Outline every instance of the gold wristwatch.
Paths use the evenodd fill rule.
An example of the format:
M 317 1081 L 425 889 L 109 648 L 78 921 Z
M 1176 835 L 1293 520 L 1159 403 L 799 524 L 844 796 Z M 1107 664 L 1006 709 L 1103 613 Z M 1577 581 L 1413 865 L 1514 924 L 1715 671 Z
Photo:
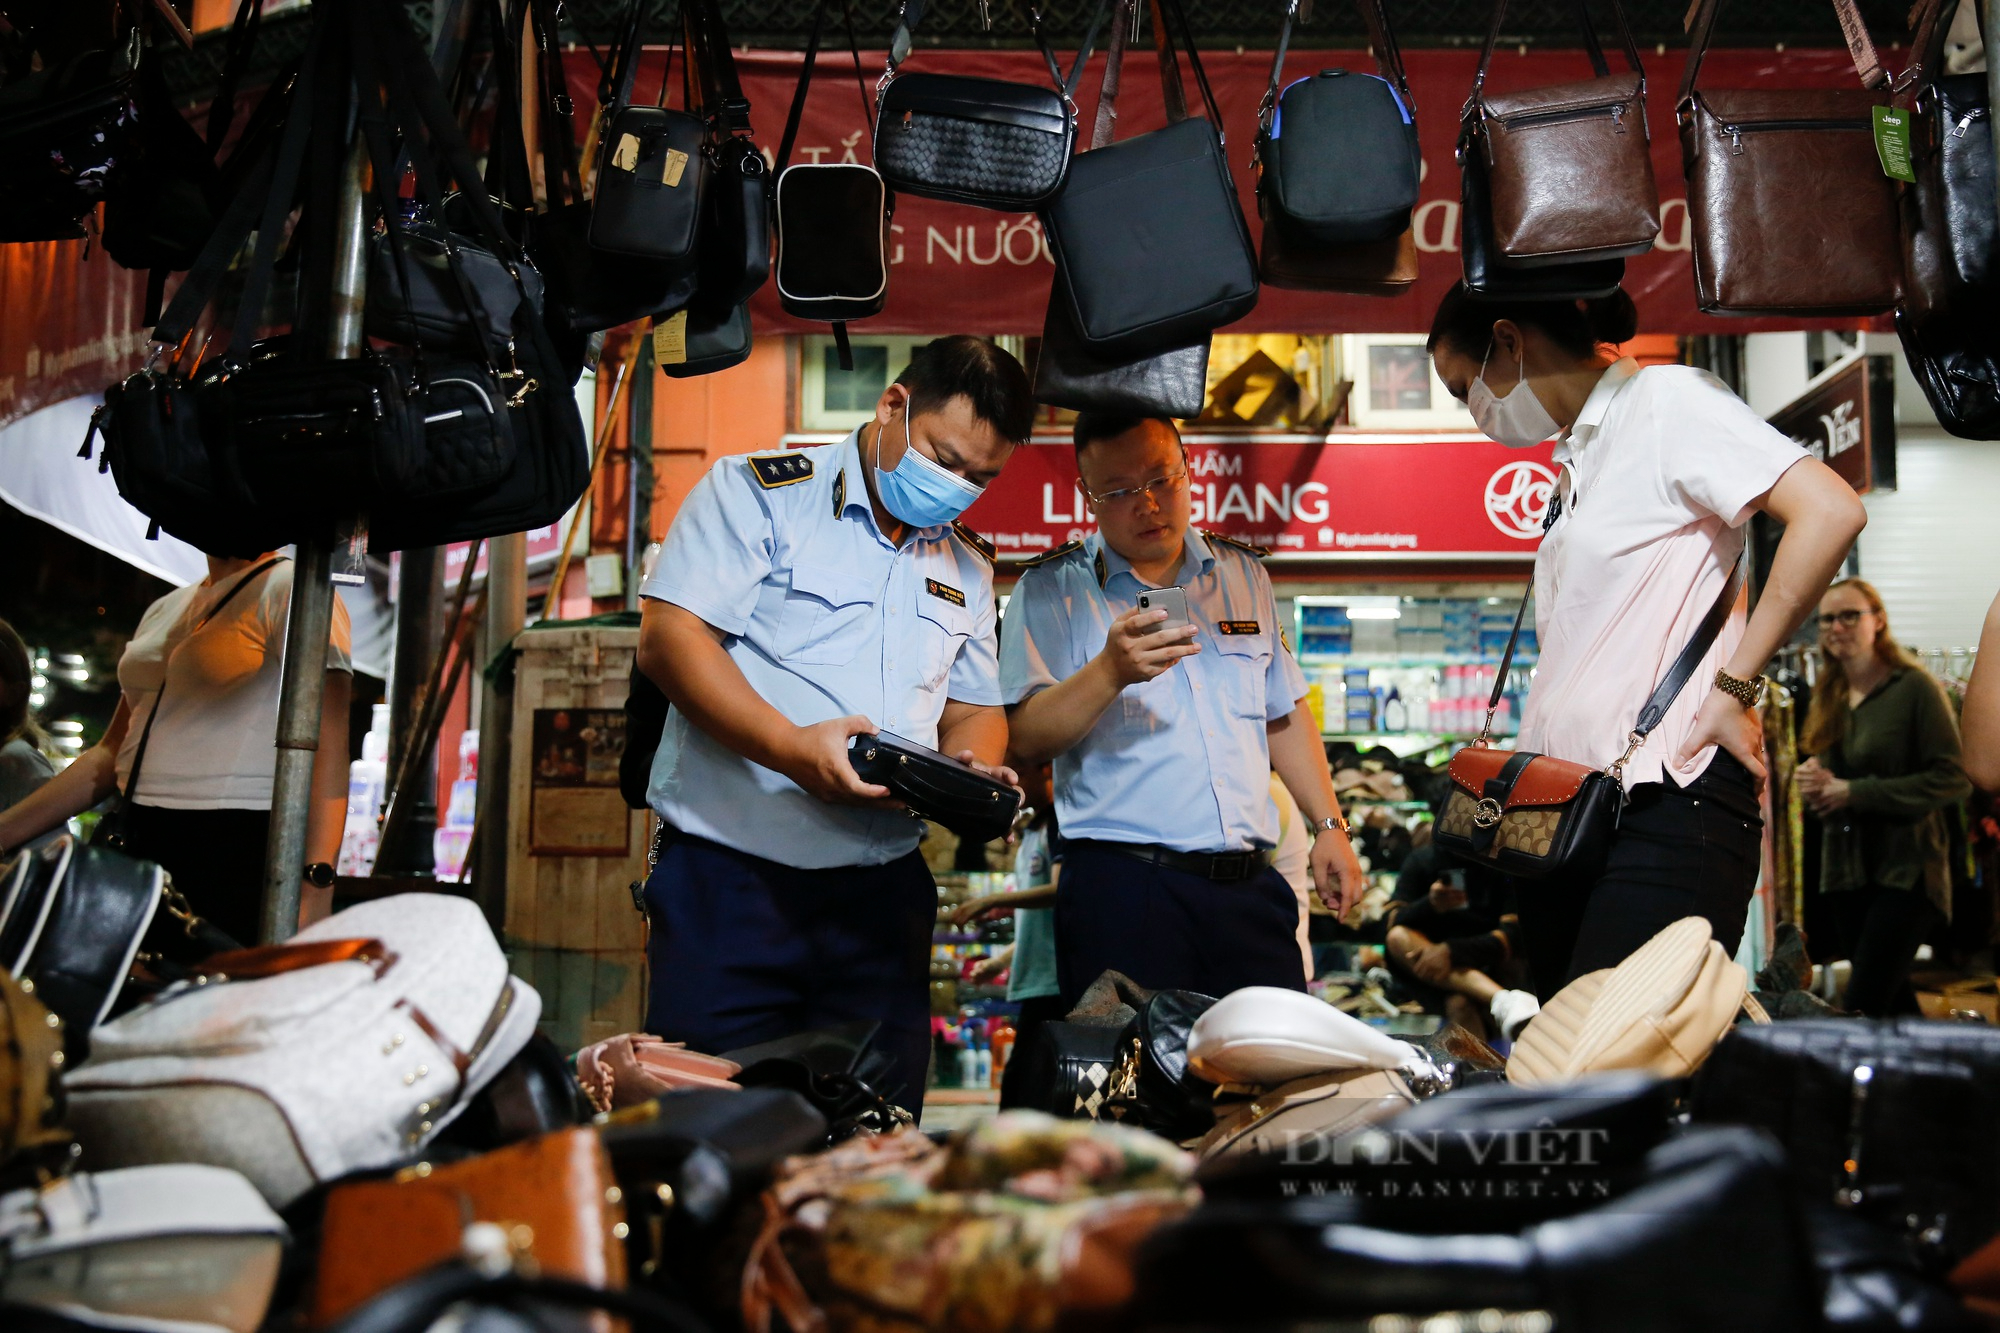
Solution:
M 1768 688 L 1768 680 L 1761 676 L 1746 681 L 1732 676 L 1724 669 L 1718 667 L 1713 682 L 1714 686 L 1739 701 L 1746 709 L 1755 708 L 1762 703 Z

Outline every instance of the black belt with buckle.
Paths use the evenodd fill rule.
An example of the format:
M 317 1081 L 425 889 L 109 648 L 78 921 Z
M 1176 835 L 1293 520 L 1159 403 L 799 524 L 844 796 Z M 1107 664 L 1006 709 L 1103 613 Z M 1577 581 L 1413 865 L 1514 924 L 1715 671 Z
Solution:
M 1159 865 L 1219 882 L 1240 882 L 1258 875 L 1271 864 L 1272 853 L 1267 849 L 1212 853 L 1187 853 L 1152 844 L 1135 844 L 1094 839 L 1077 841 L 1144 862 Z

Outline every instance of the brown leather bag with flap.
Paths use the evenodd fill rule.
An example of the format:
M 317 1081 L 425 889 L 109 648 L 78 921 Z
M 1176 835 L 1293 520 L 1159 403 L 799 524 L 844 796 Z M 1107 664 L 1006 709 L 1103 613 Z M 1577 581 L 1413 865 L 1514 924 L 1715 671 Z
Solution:
M 1507 9 L 1506 0 L 1497 0 L 1465 118 L 1468 151 L 1482 152 L 1487 174 L 1492 232 L 1506 265 L 1530 267 L 1629 257 L 1651 249 L 1659 230 L 1659 200 L 1652 167 L 1644 101 L 1646 80 L 1633 37 L 1618 0 L 1612 4 L 1629 72 L 1612 74 L 1584 6 L 1579 6 L 1585 44 L 1596 76 L 1588 80 L 1504 93 L 1487 91 L 1486 82 Z
M 1863 86 L 1858 89 L 1696 89 L 1696 82 L 1722 0 L 1702 0 L 1677 102 L 1699 308 L 1706 313 L 1827 315 L 1870 315 L 1890 309 L 1899 297 L 1901 262 L 1897 198 L 1876 154 L 1871 108 L 1889 102 L 1885 75 L 1852 0 L 1835 0 Z
M 520 1259 L 530 1260 L 538 1273 L 614 1290 L 625 1286 L 624 1209 L 606 1154 L 594 1129 L 575 1127 L 527 1140 L 463 1162 L 446 1165 L 418 1163 L 389 1178 L 339 1185 L 329 1193 L 324 1219 L 312 1323 L 323 1328 L 395 1284 L 461 1253 L 464 1231 L 474 1223 L 497 1223 Z M 615 1327 L 610 1315 L 591 1314 L 591 1327 L 601 1333 Z

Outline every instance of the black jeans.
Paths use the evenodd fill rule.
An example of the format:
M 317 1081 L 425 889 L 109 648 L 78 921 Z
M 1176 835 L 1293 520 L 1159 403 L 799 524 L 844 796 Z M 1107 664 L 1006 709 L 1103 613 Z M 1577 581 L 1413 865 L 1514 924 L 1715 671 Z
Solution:
M 1920 886 L 1902 890 L 1872 885 L 1860 889 L 1822 894 L 1834 920 L 1841 951 L 1851 960 L 1852 971 L 1842 1004 L 1846 1009 L 1872 1018 L 1920 1014 L 1921 1010 L 1909 978 L 1917 951 L 1940 915 Z
M 269 810 L 235 809 L 173 809 L 133 803 L 127 810 L 127 853 L 160 864 L 196 914 L 245 946 L 260 942 L 264 861 L 270 822 Z
M 1708 919 L 1715 939 L 1733 956 L 1740 942 L 1760 863 L 1762 818 L 1753 778 L 1735 757 L 1719 749 L 1708 768 L 1689 786 L 1682 788 L 1671 780 L 1633 787 L 1602 872 L 1591 878 L 1519 882 L 1519 917 L 1537 994 L 1545 1003 L 1570 980 L 1593 971 L 1616 966 L 1670 923 L 1691 915 Z
M 1304 991 L 1304 969 L 1296 937 L 1298 906 L 1291 887 L 1273 867 L 1241 881 L 1219 882 L 1166 866 L 1141 862 L 1100 841 L 1068 840 L 1054 909 L 1060 993 L 1070 1007 L 1104 970 L 1118 970 L 1146 989 L 1187 989 L 1219 997 L 1246 986 L 1261 985 Z

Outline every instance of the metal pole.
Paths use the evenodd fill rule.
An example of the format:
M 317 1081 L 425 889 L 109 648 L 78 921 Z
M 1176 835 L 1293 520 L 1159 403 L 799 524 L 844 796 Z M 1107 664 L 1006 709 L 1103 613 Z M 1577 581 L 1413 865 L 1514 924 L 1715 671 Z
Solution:
M 445 652 L 442 635 L 443 598 L 438 547 L 405 549 L 400 556 L 394 656 L 389 691 L 390 717 L 389 773 L 401 773 L 408 747 L 424 743 L 425 754 L 417 757 L 417 767 L 406 789 L 396 799 L 408 802 L 408 818 L 398 818 L 393 842 L 381 846 L 374 873 L 404 876 L 428 876 L 434 872 L 434 834 L 437 826 L 435 740 L 417 734 L 417 697 L 429 678 L 433 656 Z
M 497 933 L 504 928 L 508 855 L 514 832 L 509 816 L 513 698 L 511 672 L 500 683 L 481 677 L 479 776 L 476 821 L 480 831 L 472 879 L 474 895 Z M 489 538 L 484 639 L 488 659 L 510 644 L 526 622 L 526 534 L 517 533 Z
M 262 942 L 280 943 L 297 931 L 315 763 L 322 715 L 326 647 L 330 633 L 335 592 L 331 581 L 332 539 L 323 534 L 298 544 L 283 661 L 271 821 L 266 853 L 262 922 Z M 358 138 L 340 189 L 328 354 L 337 359 L 351 359 L 361 353 L 367 233 L 365 214 L 366 150 Z

